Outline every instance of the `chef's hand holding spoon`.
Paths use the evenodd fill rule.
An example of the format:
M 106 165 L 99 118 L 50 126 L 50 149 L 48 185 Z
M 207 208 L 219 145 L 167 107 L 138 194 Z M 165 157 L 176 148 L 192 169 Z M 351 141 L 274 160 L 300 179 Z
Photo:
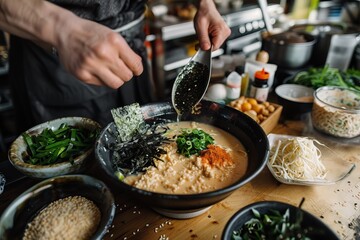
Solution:
M 181 115 L 192 110 L 202 99 L 208 87 L 211 76 L 211 51 L 218 49 L 229 35 L 230 34 L 230 30 L 216 9 L 215 5 L 212 0 L 202 0 L 204 1 L 199 1 L 198 10 L 194 20 L 195 27 L 200 44 L 200 48 L 197 52 L 182 69 L 176 78 L 174 82 L 171 95 L 173 106 L 178 114 L 178 122 L 181 118 Z

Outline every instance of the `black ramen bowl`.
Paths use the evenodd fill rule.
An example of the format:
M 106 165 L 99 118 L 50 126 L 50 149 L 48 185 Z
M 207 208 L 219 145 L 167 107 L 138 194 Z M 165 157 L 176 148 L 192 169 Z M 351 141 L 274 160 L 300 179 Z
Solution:
M 311 239 L 320 239 L 335 240 L 339 240 L 336 234 L 326 225 L 318 218 L 314 216 L 308 212 L 297 207 L 286 203 L 275 201 L 261 201 L 248 205 L 241 209 L 232 216 L 227 223 L 223 231 L 222 236 L 222 240 L 231 240 L 233 235 L 233 231 L 237 231 L 243 227 L 245 223 L 254 217 L 252 209 L 256 209 L 260 214 L 271 214 L 271 211 L 274 210 L 279 211 L 283 215 L 288 208 L 290 216 L 289 221 L 293 223 L 296 221 L 297 211 L 301 211 L 303 218 L 301 222 L 301 227 L 305 229 L 313 228 L 313 231 L 310 231 L 308 236 Z
M 101 213 L 101 218 L 97 229 L 91 239 L 98 240 L 102 239 L 112 222 L 115 215 L 115 202 L 112 193 L 103 182 L 86 175 L 66 175 L 47 179 L 35 185 L 27 190 L 14 200 L 1 215 L 0 222 L 0 239 L 11 240 L 23 239 L 23 236 L 28 223 L 31 222 L 38 213 L 52 202 L 64 198 L 71 196 L 82 196 L 92 201 L 99 209 Z
M 194 121 L 209 124 L 215 126 L 228 132 L 237 138 L 244 146 L 248 155 L 248 167 L 244 176 L 243 176 L 234 183 L 224 188 L 218 190 L 196 194 L 168 194 L 152 192 L 136 188 L 125 183 L 119 180 L 115 174 L 116 169 L 111 160 L 111 152 L 105 147 L 116 140 L 112 132 L 116 132 L 116 127 L 114 123 L 110 123 L 101 133 L 95 145 L 95 156 L 106 173 L 114 182 L 113 188 L 117 189 L 121 188 L 129 193 L 136 199 L 141 201 L 151 207 L 156 211 L 169 217 L 180 218 L 188 218 L 196 216 L 204 212 L 214 204 L 224 199 L 236 190 L 256 177 L 263 169 L 268 158 L 269 150 L 269 143 L 266 135 L 262 128 L 251 118 L 245 114 L 232 108 L 216 103 L 208 101 L 201 101 L 199 113 L 193 114 L 182 115 L 182 121 Z M 173 122 L 177 120 L 177 115 L 170 102 L 143 105 L 141 109 L 143 116 L 146 121 L 156 121 L 164 119 Z

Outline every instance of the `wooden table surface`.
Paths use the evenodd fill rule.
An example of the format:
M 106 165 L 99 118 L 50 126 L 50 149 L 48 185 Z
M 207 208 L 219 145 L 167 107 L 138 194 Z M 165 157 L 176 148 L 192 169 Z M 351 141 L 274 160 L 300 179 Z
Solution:
M 227 198 L 212 207 L 205 213 L 194 218 L 183 220 L 164 217 L 151 209 L 129 198 L 120 191 L 113 190 L 116 201 L 116 216 L 104 239 L 144 239 L 148 240 L 155 239 L 220 239 L 226 223 L 234 213 L 243 207 L 256 201 L 271 200 L 281 201 L 294 205 L 298 205 L 303 197 L 306 198 L 302 208 L 319 218 L 338 234 L 340 239 L 360 239 L 360 149 L 358 144 L 337 144 L 332 148 L 346 161 L 354 163 L 358 166 L 347 178 L 333 185 L 323 186 L 302 186 L 288 185 L 277 182 L 266 168 L 254 179 L 236 191 Z M 24 178 L 6 186 L 4 191 L 0 196 L 0 214 L 10 204 L 13 199 L 38 181 L 32 179 Z M 280 123 L 273 129 L 272 133 L 295 135 L 299 136 L 306 135 L 306 127 L 304 121 L 285 121 Z

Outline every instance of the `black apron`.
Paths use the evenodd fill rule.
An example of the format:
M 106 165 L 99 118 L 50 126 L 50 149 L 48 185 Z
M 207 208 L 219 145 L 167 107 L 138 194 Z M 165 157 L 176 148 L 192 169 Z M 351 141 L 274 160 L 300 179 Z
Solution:
M 153 87 L 150 81 L 146 60 L 146 50 L 143 43 L 145 36 L 143 29 L 143 22 L 121 33 L 133 50 L 143 58 L 144 73 L 139 77 L 135 77 L 117 90 L 114 90 L 104 86 L 96 86 L 86 84 L 80 81 L 63 69 L 57 56 L 46 51 L 30 41 L 13 36 L 11 38 L 10 59 L 9 57 L 10 65 L 9 73 L 12 85 L 12 95 L 18 121 L 19 133 L 37 124 L 56 118 L 68 116 L 75 116 L 88 117 L 98 122 L 104 126 L 112 120 L 110 109 L 136 102 L 143 104 L 148 103 L 154 100 Z M 120 6 L 116 4 L 110 7 L 110 13 L 117 15 L 114 17 L 109 17 L 109 13 L 105 16 L 99 6 L 96 11 L 89 11 L 77 12 L 79 8 L 70 9 L 79 16 L 97 21 L 112 28 L 117 28 L 124 25 L 141 16 L 143 10 L 144 4 L 138 4 L 143 8 L 137 6 L 120 15 L 114 10 L 117 6 L 122 12 L 125 6 L 129 7 L 134 1 L 115 1 L 117 3 L 121 2 L 124 4 Z M 88 1 L 75 1 L 79 4 L 82 2 L 90 2 L 93 4 L 99 0 L 90 0 Z M 63 5 L 74 1 L 67 0 L 58 5 Z M 96 17 L 88 12 L 97 13 Z M 87 5 L 87 10 L 92 9 Z

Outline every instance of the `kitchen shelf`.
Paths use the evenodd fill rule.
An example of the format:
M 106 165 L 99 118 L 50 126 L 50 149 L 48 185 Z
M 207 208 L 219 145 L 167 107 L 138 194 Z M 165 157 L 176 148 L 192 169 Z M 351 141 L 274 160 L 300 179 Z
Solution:
M 191 57 L 184 59 L 168 64 L 164 65 L 164 70 L 167 71 L 175 70 L 176 69 L 184 66 L 190 61 Z M 219 49 L 213 52 L 212 53 L 212 58 L 217 57 L 223 54 L 224 52 L 224 50 L 223 49 Z
M 184 37 L 193 35 L 196 33 L 192 22 L 185 22 L 183 23 L 179 23 L 175 25 L 165 26 L 161 29 L 162 33 L 162 37 L 163 41 L 167 41 Z

